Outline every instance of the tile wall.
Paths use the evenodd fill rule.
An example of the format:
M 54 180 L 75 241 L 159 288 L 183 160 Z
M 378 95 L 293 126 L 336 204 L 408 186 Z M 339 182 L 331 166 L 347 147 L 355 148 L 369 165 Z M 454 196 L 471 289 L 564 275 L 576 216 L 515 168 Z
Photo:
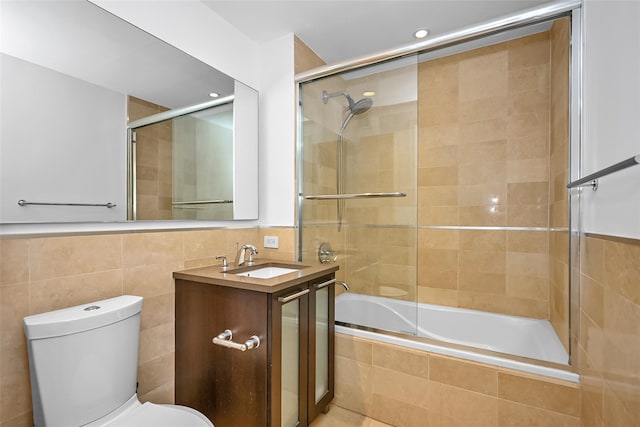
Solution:
M 627 426 L 637 425 L 640 414 L 640 240 L 625 239 L 603 236 L 581 237 L 581 255 L 579 339 L 577 354 L 582 386 L 582 419 L 584 427 Z
M 418 251 L 418 301 L 538 318 L 549 318 L 549 227 L 550 33 L 546 32 L 419 64 Z M 466 230 L 463 226 L 538 227 L 543 231 L 512 230 Z M 447 226 L 451 229 L 433 229 L 432 226 Z
M 125 294 L 141 295 L 145 298 L 142 313 L 139 358 L 139 396 L 142 401 L 169 403 L 174 402 L 174 288 L 172 271 L 220 263 L 213 258 L 217 255 L 226 255 L 232 260 L 235 256 L 237 243 L 253 243 L 260 248 L 260 257 L 290 261 L 294 258 L 294 230 L 290 228 L 240 228 L 190 231 L 168 231 L 57 237 L 0 239 L 0 427 L 21 427 L 32 426 L 31 398 L 27 352 L 21 319 L 28 315 L 58 309 Z M 264 249 L 261 244 L 265 235 L 279 236 L 280 249 Z
M 490 366 L 403 348 L 346 335 L 338 334 L 336 340 L 336 393 L 334 404 L 398 427 L 433 426 L 512 426 L 516 427 L 533 426 L 559 426 L 580 427 L 580 388 L 577 384 L 530 375 Z

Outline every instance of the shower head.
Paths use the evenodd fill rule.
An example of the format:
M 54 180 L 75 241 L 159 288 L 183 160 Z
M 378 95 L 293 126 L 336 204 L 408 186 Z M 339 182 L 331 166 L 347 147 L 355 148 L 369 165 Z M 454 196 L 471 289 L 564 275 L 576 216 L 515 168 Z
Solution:
M 348 103 L 348 107 L 350 111 L 350 114 L 356 115 L 361 114 L 367 111 L 371 108 L 373 104 L 373 100 L 370 98 L 363 98 L 356 102 L 353 99 L 346 91 L 335 92 L 330 94 L 325 89 L 322 93 L 322 100 L 325 105 L 331 97 L 343 96 L 347 99 Z
M 351 111 L 354 115 L 356 115 L 364 113 L 369 110 L 372 106 L 373 105 L 373 101 L 372 99 L 367 97 L 367 98 L 360 99 L 360 100 L 352 104 L 350 101 L 349 107 Z

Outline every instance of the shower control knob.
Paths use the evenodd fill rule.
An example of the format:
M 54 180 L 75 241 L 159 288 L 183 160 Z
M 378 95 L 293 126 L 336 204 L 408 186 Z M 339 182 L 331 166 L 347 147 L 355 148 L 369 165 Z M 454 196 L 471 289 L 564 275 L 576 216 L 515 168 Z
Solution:
M 332 250 L 329 243 L 323 242 L 320 246 L 318 250 L 318 259 L 322 264 L 326 264 L 330 262 L 337 262 L 337 256 L 336 252 Z

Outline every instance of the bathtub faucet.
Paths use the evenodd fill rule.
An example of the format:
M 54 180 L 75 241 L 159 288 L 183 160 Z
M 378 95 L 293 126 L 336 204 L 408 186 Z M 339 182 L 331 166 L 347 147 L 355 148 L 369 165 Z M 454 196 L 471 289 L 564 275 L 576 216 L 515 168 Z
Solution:
M 346 292 L 350 292 L 350 288 L 348 284 L 346 282 L 340 281 L 336 281 L 336 284 L 342 285 L 344 288 Z
M 256 247 L 250 244 L 244 244 L 238 251 L 235 260 L 235 265 L 237 266 L 244 265 L 246 260 L 247 265 L 253 265 L 254 260 L 253 256 L 259 253 Z M 246 258 L 246 252 L 249 251 L 249 258 L 247 262 Z

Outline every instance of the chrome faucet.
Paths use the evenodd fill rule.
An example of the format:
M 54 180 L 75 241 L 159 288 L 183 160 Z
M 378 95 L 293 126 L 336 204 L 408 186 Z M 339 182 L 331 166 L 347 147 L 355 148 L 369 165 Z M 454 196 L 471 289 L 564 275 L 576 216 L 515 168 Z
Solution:
M 258 254 L 258 250 L 254 245 L 248 244 L 244 244 L 238 251 L 235 260 L 235 265 L 238 266 L 244 265 L 246 261 L 247 265 L 252 265 L 254 262 L 253 256 Z M 246 254 L 249 250 L 249 256 L 248 260 L 246 260 Z
M 348 284 L 346 282 L 340 281 L 336 281 L 336 284 L 343 286 L 346 292 L 350 292 L 350 288 Z

